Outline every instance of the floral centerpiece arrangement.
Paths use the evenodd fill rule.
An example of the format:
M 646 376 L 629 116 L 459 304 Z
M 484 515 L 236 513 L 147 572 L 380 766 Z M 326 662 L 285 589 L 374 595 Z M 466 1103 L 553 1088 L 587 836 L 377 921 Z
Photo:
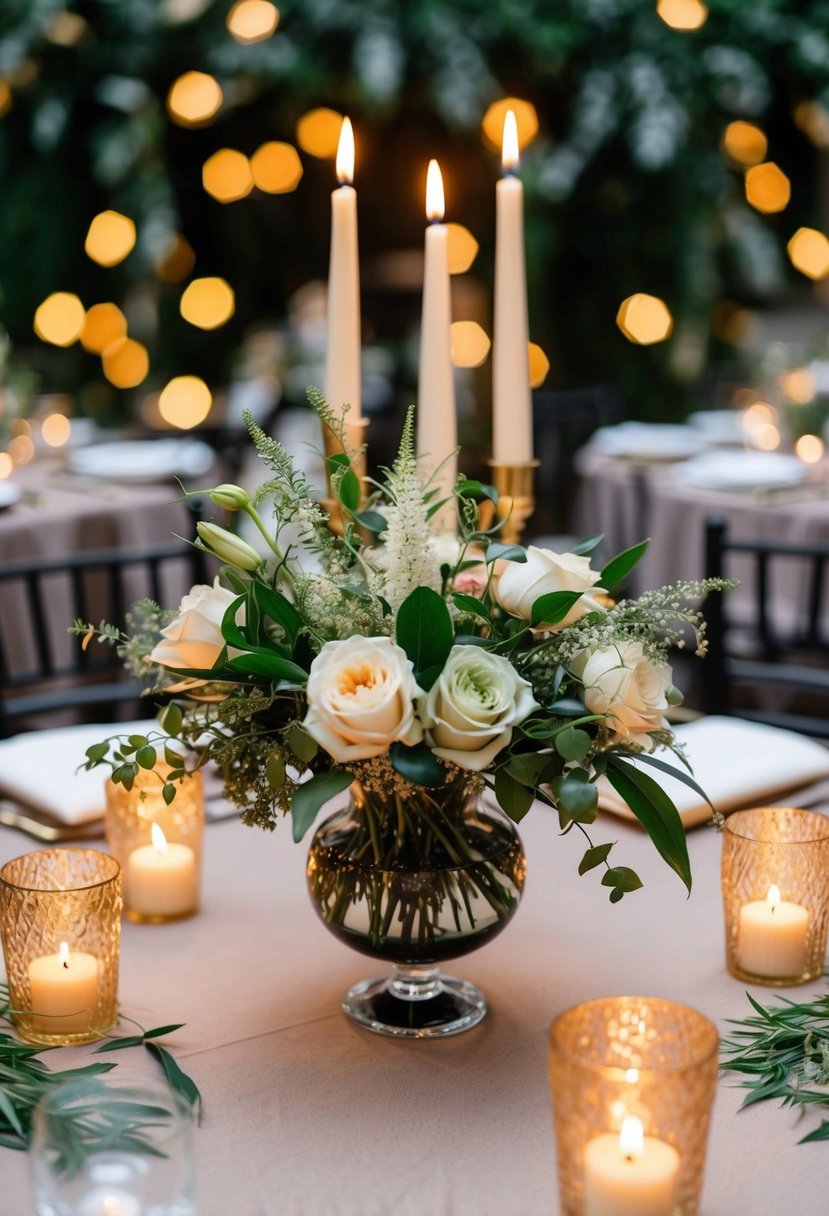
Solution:
M 516 906 L 523 880 L 523 854 L 482 805 L 485 790 L 514 824 L 536 803 L 557 813 L 562 832 L 584 837 L 578 870 L 599 870 L 613 903 L 642 885 L 633 869 L 610 862 L 611 843 L 594 843 L 589 830 L 597 815 L 597 779 L 603 774 L 645 827 L 658 851 L 690 890 L 691 876 L 683 828 L 677 810 L 644 766 L 666 770 L 698 789 L 690 773 L 652 753 L 673 743 L 664 712 L 680 700 L 666 655 L 691 630 L 700 655 L 706 646 L 698 604 L 711 583 L 688 582 L 615 603 L 613 597 L 646 547 L 646 541 L 594 569 L 595 537 L 568 553 L 500 543 L 495 490 L 461 477 L 448 500 L 420 480 L 409 413 L 396 461 L 365 498 L 347 450 L 327 460 L 342 527 L 334 531 L 312 488 L 284 448 L 247 419 L 252 438 L 271 476 L 252 498 L 239 486 L 221 485 L 208 492 L 214 505 L 249 516 L 266 542 L 266 557 L 224 526 L 200 522 L 196 543 L 225 562 L 212 586 L 194 587 L 173 613 L 146 601 L 134 606 L 128 633 L 76 621 L 76 632 L 113 643 L 152 689 L 174 698 L 159 715 L 159 732 L 102 741 L 87 752 L 87 767 L 110 764 L 113 781 L 130 787 L 140 769 L 156 769 L 168 802 L 189 770 L 213 762 L 246 823 L 272 829 L 281 815 L 290 815 L 295 839 L 303 838 L 324 804 L 351 788 L 350 811 L 312 846 L 308 869 L 310 889 L 327 924 L 360 948 L 400 959 L 434 961 L 463 939 L 486 935 L 504 923 Z M 313 389 L 311 403 L 346 446 L 345 427 Z M 393 878 L 437 869 L 444 873 L 437 886 Z M 458 530 L 437 531 L 450 511 Z M 272 525 L 260 513 L 264 502 L 273 502 Z M 348 872 L 330 865 L 335 852 Z

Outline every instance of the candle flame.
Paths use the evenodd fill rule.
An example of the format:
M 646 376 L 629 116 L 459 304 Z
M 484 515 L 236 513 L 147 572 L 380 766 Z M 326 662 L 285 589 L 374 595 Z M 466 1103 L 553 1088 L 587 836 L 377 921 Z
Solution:
M 502 141 L 502 170 L 507 171 L 516 171 L 519 166 L 519 149 L 517 121 L 513 110 L 508 110 L 504 122 Z
M 151 826 L 151 834 L 153 847 L 159 855 L 165 855 L 168 851 L 168 843 L 165 834 L 159 825 L 154 822 Z
M 443 181 L 440 169 L 437 161 L 433 158 L 429 163 L 427 174 L 426 199 L 426 216 L 431 221 L 438 221 L 444 219 L 445 205 Z
M 336 171 L 337 179 L 340 184 L 351 184 L 354 178 L 355 156 L 355 148 L 353 130 L 350 119 L 346 116 L 342 123 L 336 158 Z
M 68 969 L 70 955 L 68 942 L 65 941 L 61 941 L 58 954 L 59 958 L 59 964 Z
M 776 911 L 778 906 L 781 901 L 781 894 L 779 889 L 775 884 L 771 884 L 768 891 L 766 900 L 768 909 L 772 913 Z
M 619 1151 L 624 1158 L 631 1160 L 641 1156 L 644 1149 L 644 1131 L 642 1121 L 637 1116 L 627 1115 L 623 1120 L 621 1127 L 619 1139 Z

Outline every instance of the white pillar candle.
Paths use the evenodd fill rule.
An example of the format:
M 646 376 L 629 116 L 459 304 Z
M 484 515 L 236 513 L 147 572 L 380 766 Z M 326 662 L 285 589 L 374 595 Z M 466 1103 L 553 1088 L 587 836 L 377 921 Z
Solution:
M 635 1116 L 627 1116 L 623 1121 L 620 1135 L 604 1134 L 593 1139 L 586 1145 L 584 1162 L 585 1178 L 585 1216 L 671 1216 L 675 1208 L 680 1156 L 676 1149 L 662 1140 L 644 1135 L 642 1121 Z
M 496 247 L 494 284 L 493 371 L 493 461 L 503 464 L 521 464 L 533 460 L 532 399 L 529 378 L 529 347 L 523 204 L 523 184 L 516 174 L 519 162 L 517 128 L 514 112 L 509 110 L 504 125 L 502 159 L 504 175 L 496 184 Z
M 361 419 L 361 349 L 360 290 L 356 191 L 352 185 L 355 155 L 353 132 L 350 120 L 346 117 L 343 121 L 336 160 L 337 177 L 340 184 L 331 194 L 331 237 L 327 308 L 327 341 L 325 383 L 325 395 L 335 413 L 339 413 L 345 403 L 350 404 L 346 423 L 350 426 Z
M 153 844 L 138 847 L 128 856 L 124 876 L 124 901 L 128 910 L 144 917 L 168 917 L 181 916 L 195 911 L 198 903 L 198 875 L 194 850 L 182 843 L 168 843 L 161 828 L 154 822 L 152 828 Z
M 457 477 L 457 429 L 454 382 L 450 343 L 451 325 L 451 296 L 448 260 L 448 231 L 442 221 L 445 209 L 442 177 L 437 162 L 432 160 L 427 168 L 426 213 L 430 222 L 425 234 L 425 255 L 416 424 L 416 446 L 424 476 L 428 479 L 440 466 L 440 473 L 432 484 L 438 486 L 440 499 L 450 494 Z M 454 531 L 456 517 L 454 507 L 449 505 L 432 518 L 434 531 Z
M 99 972 L 98 958 L 88 953 L 69 950 L 68 942 L 60 942 L 59 953 L 33 958 L 28 968 L 33 1016 L 31 1022 L 33 1029 L 56 1034 L 88 1033 L 98 1002 Z
M 737 945 L 737 959 L 740 968 L 747 973 L 772 978 L 789 978 L 801 975 L 806 968 L 809 910 L 794 902 L 781 900 L 779 888 L 772 884 L 765 900 L 751 901 L 740 908 Z

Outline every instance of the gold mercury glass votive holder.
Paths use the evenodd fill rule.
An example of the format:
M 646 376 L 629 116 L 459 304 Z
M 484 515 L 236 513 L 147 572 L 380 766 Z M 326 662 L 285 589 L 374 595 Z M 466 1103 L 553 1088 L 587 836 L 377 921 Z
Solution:
M 131 790 L 107 780 L 105 828 L 108 847 L 120 863 L 123 873 L 124 913 L 130 921 L 145 923 L 162 923 L 192 916 L 199 910 L 202 846 L 205 816 L 202 775 L 198 771 L 175 783 L 176 796 L 168 806 L 161 793 L 170 768 L 161 762 L 154 770 L 139 770 Z
M 829 818 L 816 812 L 784 807 L 763 807 L 732 813 L 724 824 L 721 874 L 724 912 L 727 968 L 731 974 L 744 982 L 773 986 L 787 986 L 808 982 L 822 975 L 829 919 Z
M 78 1044 L 96 1039 L 116 1023 L 121 911 L 121 872 L 117 860 L 101 851 L 78 848 L 54 848 L 26 854 L 6 863 L 0 870 L 0 926 L 8 981 L 12 1020 L 19 1035 L 29 1042 L 50 1046 Z
M 597 999 L 573 1007 L 556 1018 L 550 1029 L 550 1072 L 562 1216 L 692 1216 L 697 1212 L 703 1176 L 709 1120 L 718 1071 L 718 1035 L 713 1023 L 692 1008 L 660 998 L 631 996 Z

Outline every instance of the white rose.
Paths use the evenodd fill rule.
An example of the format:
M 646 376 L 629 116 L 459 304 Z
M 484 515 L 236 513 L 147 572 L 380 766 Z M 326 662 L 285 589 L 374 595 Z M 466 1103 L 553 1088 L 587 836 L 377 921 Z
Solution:
M 494 588 L 495 594 L 502 607 L 512 615 L 526 621 L 531 621 L 534 601 L 544 595 L 562 591 L 582 592 L 580 599 L 576 601 L 563 619 L 552 625 L 541 623 L 537 628 L 557 631 L 590 612 L 605 610 L 588 592 L 603 593 L 603 589 L 597 585 L 601 573 L 592 569 L 588 557 L 567 553 L 561 554 L 534 546 L 528 546 L 526 563 L 507 562 Z
M 238 597 L 235 593 L 220 586 L 218 575 L 212 585 L 194 585 L 180 603 L 177 617 L 162 630 L 162 637 L 149 656 L 152 661 L 163 666 L 177 668 L 191 668 L 207 670 L 213 667 L 225 643 L 221 631 L 221 623 L 228 606 Z M 244 618 L 241 612 L 238 618 L 241 624 Z
M 308 708 L 303 727 L 337 763 L 343 763 L 370 758 L 386 752 L 392 742 L 399 741 L 409 746 L 420 742 L 423 736 L 422 728 L 414 713 L 413 700 L 421 691 L 414 678 L 412 664 L 403 650 L 386 637 L 363 637 L 354 635 L 348 639 L 326 642 L 312 663 L 307 687 Z
M 609 714 L 607 724 L 616 739 L 636 742 L 651 750 L 654 743 L 649 733 L 667 728 L 663 712 L 667 707 L 666 691 L 672 684 L 672 669 L 668 663 L 657 663 L 645 656 L 641 641 L 624 641 L 582 656 L 575 666 L 581 669 L 585 704 L 592 713 Z
M 510 744 L 513 726 L 523 721 L 537 706 L 529 683 L 519 676 L 507 659 L 472 645 L 457 645 L 452 648 L 440 676 L 429 692 L 418 699 L 418 713 L 428 733 L 427 739 L 436 756 L 471 771 L 481 771 L 489 766 L 497 753 Z

